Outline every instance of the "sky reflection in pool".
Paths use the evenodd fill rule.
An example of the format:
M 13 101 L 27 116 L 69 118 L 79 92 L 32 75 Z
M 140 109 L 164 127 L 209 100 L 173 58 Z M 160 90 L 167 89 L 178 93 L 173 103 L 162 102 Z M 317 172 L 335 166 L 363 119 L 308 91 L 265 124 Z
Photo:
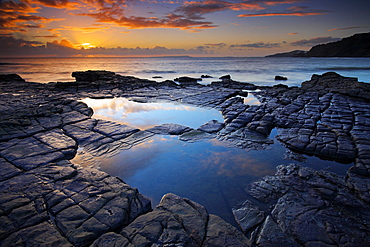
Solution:
M 170 136 L 156 135 L 145 142 L 135 146 L 128 150 L 123 150 L 115 156 L 107 158 L 94 157 L 95 164 L 102 170 L 113 176 L 119 177 L 131 186 L 138 188 L 140 192 L 151 199 L 153 207 L 157 205 L 163 195 L 170 192 L 195 201 L 206 207 L 209 213 L 218 215 L 227 221 L 235 225 L 231 211 L 232 207 L 243 202 L 248 196 L 245 191 L 247 185 L 266 175 L 273 175 L 276 171 L 276 166 L 282 164 L 287 165 L 293 162 L 319 170 L 324 169 L 342 174 L 351 166 L 334 162 L 321 160 L 315 157 L 299 156 L 304 160 L 300 162 L 285 158 L 289 153 L 276 139 L 269 149 L 260 151 L 248 151 L 227 145 L 223 142 L 213 139 L 191 143 L 180 141 L 177 136 Z M 128 107 L 124 105 L 122 110 L 119 103 L 110 103 L 110 110 L 106 110 L 100 113 L 98 108 L 94 107 L 94 118 L 102 118 L 95 113 L 106 114 L 112 109 L 114 115 L 107 116 L 112 120 L 120 122 L 119 116 L 125 115 L 125 121 L 131 118 L 131 114 L 139 112 L 142 116 L 147 113 L 146 104 L 141 107 Z M 216 117 L 211 114 L 195 123 L 186 122 L 198 117 L 198 115 L 185 116 L 185 121 L 180 123 L 181 124 L 197 128 L 202 124 Z M 148 118 L 160 119 L 167 123 L 173 123 L 174 119 L 166 119 L 167 114 L 160 117 L 154 114 Z M 75 162 L 82 164 L 84 159 L 83 154 L 76 157 Z M 275 128 L 269 138 L 273 139 L 277 132 Z M 150 126 L 161 124 L 158 122 L 150 123 Z M 195 109 L 190 113 L 194 113 L 202 108 Z M 128 124 L 137 127 L 133 121 Z M 84 100 L 87 104 L 91 106 L 91 102 Z M 174 111 L 180 110 L 176 105 Z M 200 116 L 205 117 L 201 110 Z M 121 101 L 127 103 L 127 99 Z M 86 161 L 84 165 L 90 165 Z M 177 114 L 182 116 L 183 112 Z
M 184 125 L 195 129 L 207 122 L 214 119 L 223 122 L 223 118 L 220 112 L 216 110 L 196 107 L 187 105 L 172 103 L 137 103 L 124 98 L 102 99 L 87 99 L 81 100 L 94 110 L 94 118 L 108 120 L 128 125 L 142 129 L 145 129 L 166 123 L 172 123 Z

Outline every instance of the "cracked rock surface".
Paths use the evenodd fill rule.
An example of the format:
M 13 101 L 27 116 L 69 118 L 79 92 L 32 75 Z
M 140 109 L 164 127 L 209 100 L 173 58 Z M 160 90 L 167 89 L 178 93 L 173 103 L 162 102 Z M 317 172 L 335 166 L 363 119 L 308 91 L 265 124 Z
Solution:
M 282 85 L 271 87 L 259 87 L 260 91 L 253 93 L 261 100 L 261 105 L 246 105 L 241 97 L 258 87 L 226 78 L 206 86 L 198 83 L 184 81 L 178 85 L 172 81 L 157 82 L 119 75 L 106 71 L 75 72 L 76 81 L 44 84 L 26 82 L 17 75 L 0 76 L 0 246 L 202 246 L 367 246 L 370 242 L 369 218 L 370 212 L 370 88 L 368 84 L 333 73 L 312 76 L 311 80 L 303 83 L 301 87 L 289 87 Z M 205 208 L 195 202 L 170 194 L 165 195 L 160 204 L 153 209 L 146 197 L 119 179 L 93 168 L 82 167 L 71 162 L 78 149 L 82 149 L 92 163 L 96 157 L 109 157 L 158 135 L 178 135 L 180 140 L 191 142 L 208 138 L 215 138 L 240 148 L 258 150 L 266 148 L 274 142 L 269 135 L 275 127 L 278 131 L 277 139 L 293 151 L 353 164 L 345 177 L 296 165 L 279 166 L 276 175 L 266 177 L 252 184 L 246 189 L 250 196 L 243 205 L 234 207 L 234 215 L 239 225 L 239 230 L 227 223 L 217 216 L 208 214 Z M 95 98 L 123 97 L 139 102 L 175 102 L 217 109 L 224 115 L 224 123 L 211 120 L 196 129 L 169 123 L 143 130 L 109 121 L 92 118 L 93 112 L 87 105 L 78 101 L 86 97 Z

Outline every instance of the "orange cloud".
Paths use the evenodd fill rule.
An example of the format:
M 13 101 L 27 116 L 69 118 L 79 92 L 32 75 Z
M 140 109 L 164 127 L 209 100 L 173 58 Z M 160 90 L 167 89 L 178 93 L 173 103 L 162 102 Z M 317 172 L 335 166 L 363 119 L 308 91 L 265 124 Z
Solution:
M 213 28 L 217 26 L 213 25 L 212 26 L 212 22 L 203 21 L 191 19 L 181 15 L 170 14 L 163 18 L 157 18 L 145 17 L 133 16 L 127 17 L 106 11 L 102 12 L 94 13 L 85 13 L 80 15 L 93 17 L 99 22 L 115 24 L 119 26 L 126 27 L 130 29 L 153 28 L 178 28 L 186 30 L 191 29 L 202 29 Z
M 62 19 L 48 18 L 33 14 L 34 13 L 38 13 L 38 9 L 41 7 L 33 7 L 28 5 L 24 3 L 16 3 L 12 1 L 0 1 L 0 30 L 1 34 L 9 34 L 13 32 L 25 32 L 29 29 L 36 28 L 42 28 L 46 27 L 41 23 L 46 23 L 52 21 L 60 20 Z
M 64 30 L 75 31 L 79 31 L 83 33 L 94 33 L 92 32 L 102 31 L 107 29 L 110 28 L 105 26 L 91 27 L 83 27 L 67 26 L 63 26 L 63 24 L 60 28 L 50 29 L 47 30 L 50 31 L 57 31 Z
M 279 0 L 273 1 L 275 0 L 272 0 L 268 1 L 264 1 L 264 4 L 272 6 L 282 4 L 292 4 L 300 2 L 304 2 L 304 0 Z

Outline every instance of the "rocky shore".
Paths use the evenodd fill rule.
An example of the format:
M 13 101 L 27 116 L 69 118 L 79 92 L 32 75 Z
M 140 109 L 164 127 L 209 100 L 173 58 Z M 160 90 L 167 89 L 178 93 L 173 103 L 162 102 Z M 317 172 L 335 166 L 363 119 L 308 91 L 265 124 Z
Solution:
M 73 72 L 76 81 L 42 84 L 25 81 L 17 75 L 0 75 L 0 194 L 0 246 L 285 246 L 368 246 L 370 242 L 370 85 L 332 72 L 312 76 L 311 80 L 302 83 L 301 87 L 289 87 L 282 85 L 271 87 L 260 87 L 250 84 L 233 81 L 229 76 L 208 85 L 201 85 L 196 79 L 158 82 L 119 75 L 105 71 Z M 156 135 L 177 135 L 182 141 L 193 141 L 205 138 L 215 138 L 240 148 L 258 150 L 266 148 L 274 142 L 268 137 L 275 127 L 278 132 L 277 139 L 293 151 L 351 164 L 345 177 L 327 171 L 318 171 L 294 164 L 277 167 L 276 175 L 266 177 L 250 185 L 246 190 L 250 196 L 242 205 L 235 205 L 233 212 L 240 229 L 235 228 L 197 203 L 173 194 L 164 195 L 160 204 L 153 208 L 150 201 L 136 189 L 119 179 L 93 168 L 84 168 L 71 162 L 78 149 L 82 149 L 92 160 L 96 157 L 109 156 L 145 141 Z M 209 121 L 197 129 L 174 124 L 166 124 L 142 130 L 130 126 L 92 118 L 93 112 L 87 105 L 78 101 L 87 97 L 96 98 L 124 97 L 137 102 L 178 102 L 195 106 L 213 108 L 222 112 L 225 122 Z M 240 96 L 246 96 L 251 89 L 262 103 L 258 105 L 246 105 Z

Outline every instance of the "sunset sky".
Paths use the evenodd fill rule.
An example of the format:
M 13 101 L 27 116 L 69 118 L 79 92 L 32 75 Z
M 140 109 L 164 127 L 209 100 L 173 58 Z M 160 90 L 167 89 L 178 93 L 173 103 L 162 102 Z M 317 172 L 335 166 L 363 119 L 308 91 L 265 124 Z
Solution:
M 335 41 L 351 35 L 370 31 L 370 0 L 240 0 L 217 0 L 195 1 L 171 0 L 26 0 L 13 1 L 0 0 L 0 56 L 149 56 L 172 55 L 209 56 L 264 56 L 270 54 L 295 50 L 309 50 L 313 45 Z

